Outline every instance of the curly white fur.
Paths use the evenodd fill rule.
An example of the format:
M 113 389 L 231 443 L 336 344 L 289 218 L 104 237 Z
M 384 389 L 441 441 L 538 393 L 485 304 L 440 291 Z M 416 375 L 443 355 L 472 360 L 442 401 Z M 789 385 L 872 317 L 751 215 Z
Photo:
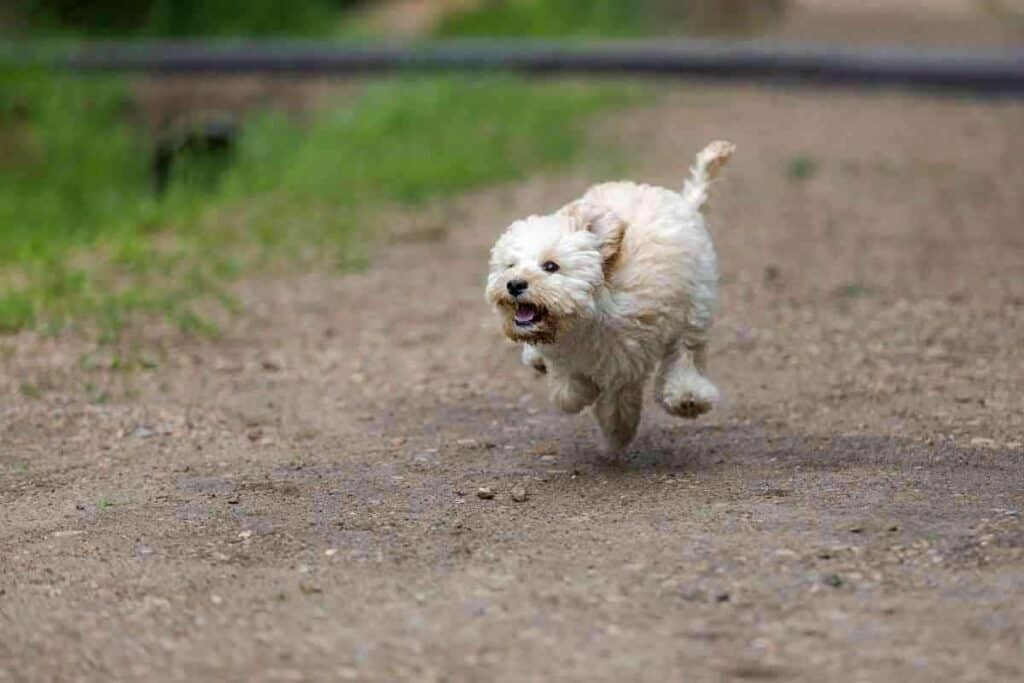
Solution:
M 530 216 L 511 225 L 492 248 L 486 298 L 502 315 L 506 336 L 524 344 L 523 363 L 548 375 L 553 403 L 571 414 L 592 406 L 608 451 L 615 452 L 627 446 L 635 435 L 641 412 L 643 384 L 659 364 L 655 385 L 656 398 L 668 413 L 691 419 L 710 410 L 719 398 L 717 388 L 705 377 L 707 337 L 713 320 L 717 286 L 716 253 L 703 216 L 710 182 L 735 150 L 732 144 L 716 140 L 698 154 L 691 176 L 680 192 L 628 182 L 607 183 L 591 188 L 582 198 L 547 216 Z

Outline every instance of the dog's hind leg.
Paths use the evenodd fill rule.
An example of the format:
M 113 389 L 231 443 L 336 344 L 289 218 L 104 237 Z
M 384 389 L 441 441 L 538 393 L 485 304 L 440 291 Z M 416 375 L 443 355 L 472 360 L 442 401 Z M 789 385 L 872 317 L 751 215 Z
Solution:
M 594 413 L 602 434 L 605 452 L 611 455 L 619 453 L 633 440 L 638 427 L 642 410 L 642 396 L 643 382 L 625 385 L 616 391 L 606 390 L 598 398 L 594 407 Z
M 705 377 L 707 349 L 705 341 L 693 342 L 680 339 L 671 345 L 661 362 L 655 385 L 655 394 L 658 401 L 669 414 L 680 417 L 692 419 L 710 411 L 720 398 L 716 386 Z

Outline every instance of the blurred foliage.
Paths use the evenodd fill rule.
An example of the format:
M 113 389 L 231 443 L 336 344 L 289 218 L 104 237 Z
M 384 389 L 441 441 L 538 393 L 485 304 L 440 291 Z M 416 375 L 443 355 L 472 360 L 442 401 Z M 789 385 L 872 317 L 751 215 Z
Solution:
M 226 285 L 234 277 L 273 266 L 287 268 L 310 259 L 346 266 L 359 259 L 352 236 L 373 222 L 385 205 L 426 201 L 490 182 L 512 179 L 575 159 L 585 148 L 583 125 L 588 115 L 632 97 L 620 86 L 584 86 L 557 81 L 532 84 L 516 79 L 429 79 L 377 81 L 353 102 L 329 105 L 304 124 L 272 112 L 250 112 L 230 156 L 217 158 L 189 151 L 176 157 L 165 194 L 154 192 L 153 143 L 134 121 L 133 94 L 124 80 L 102 77 L 78 78 L 0 67 L 0 332 L 34 327 L 54 331 L 87 319 L 111 337 L 137 312 L 158 313 L 184 329 L 212 331 L 209 302 L 233 309 Z M 222 0 L 22 0 L 15 15 L 0 11 L 0 27 L 43 37 L 104 37 L 336 35 L 345 10 L 369 0 L 252 0 L 244 4 Z M 440 31 L 446 35 L 634 35 L 654 30 L 654 15 L 646 10 L 668 0 L 558 0 L 515 0 L 444 18 Z
M 354 28 L 345 12 L 359 5 L 381 3 L 386 0 L 250 0 L 243 5 L 232 0 L 25 0 L 14 16 L 30 34 L 81 37 L 142 37 L 221 36 L 255 37 L 278 36 L 351 36 Z M 788 0 L 483 0 L 453 9 L 442 17 L 436 31 L 440 36 L 547 37 L 588 38 L 749 31 L 781 15 Z
M 533 85 L 517 79 L 438 79 L 394 80 L 373 83 L 353 101 L 325 107 L 305 126 L 274 112 L 254 113 L 239 137 L 227 167 L 215 178 L 197 166 L 203 159 L 176 161 L 167 192 L 156 195 L 150 170 L 150 147 L 132 123 L 126 90 L 118 80 L 76 78 L 0 70 L 0 228 L 0 330 L 10 331 L 34 326 L 56 331 L 77 320 L 90 319 L 112 337 L 135 311 L 158 312 L 184 329 L 212 329 L 202 307 L 213 301 L 232 308 L 224 285 L 239 274 L 313 260 L 335 266 L 353 263 L 357 226 L 372 226 L 383 205 L 420 202 L 572 161 L 584 148 L 583 123 L 589 114 L 623 101 L 622 89 L 552 81 Z
M 131 35 L 154 36 L 265 36 L 299 34 L 325 34 L 330 32 L 340 11 L 359 4 L 361 0 L 248 0 L 244 3 L 228 0 L 27 0 L 18 17 L 37 33 L 47 33 L 96 36 L 122 36 Z
M 712 33 L 744 33 L 755 30 L 780 16 L 785 10 L 787 0 L 485 0 L 480 3 L 449 14 L 442 19 L 437 31 L 444 36 L 454 36 L 603 38 Z
M 99 225 L 108 226 L 128 217 L 125 210 L 147 189 L 147 160 L 123 119 L 128 95 L 121 83 L 108 79 L 82 80 L 56 78 L 43 73 L 26 70 L 0 69 L 0 144 L 8 153 L 0 156 L 0 236 L 6 248 L 0 251 L 0 263 L 35 259 L 39 252 L 49 249 L 53 228 L 59 229 L 61 241 L 91 239 Z
M 592 37 L 640 35 L 657 32 L 660 10 L 664 9 L 664 0 L 492 0 L 473 7 L 451 13 L 442 19 L 438 32 L 445 36 L 473 36 Z

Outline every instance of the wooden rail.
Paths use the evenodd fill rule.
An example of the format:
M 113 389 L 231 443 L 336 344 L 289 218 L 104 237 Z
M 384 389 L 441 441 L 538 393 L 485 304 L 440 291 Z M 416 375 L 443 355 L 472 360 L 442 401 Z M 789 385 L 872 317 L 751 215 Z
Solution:
M 859 49 L 824 46 L 694 41 L 583 44 L 559 42 L 457 41 L 410 45 L 314 43 L 298 42 L 220 44 L 197 42 L 94 43 L 72 48 L 43 50 L 11 45 L 3 52 L 19 62 L 45 65 L 82 72 L 142 72 L 158 74 L 237 74 L 342 75 L 405 72 L 512 72 L 532 74 L 632 75 L 858 87 L 902 87 L 939 91 L 1024 96 L 1024 50 L 993 52 L 956 52 L 889 48 Z

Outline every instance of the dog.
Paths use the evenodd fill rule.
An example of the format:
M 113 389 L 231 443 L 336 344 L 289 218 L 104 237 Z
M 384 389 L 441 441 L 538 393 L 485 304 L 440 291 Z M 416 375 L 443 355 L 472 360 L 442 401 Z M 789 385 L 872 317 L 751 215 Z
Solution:
M 643 387 L 657 365 L 654 389 L 657 402 L 671 415 L 693 419 L 711 410 L 720 398 L 717 388 L 707 377 L 707 347 L 717 295 L 717 257 L 704 217 L 710 184 L 736 149 L 730 142 L 714 141 L 700 152 L 681 191 L 623 181 L 598 185 L 555 213 L 516 221 L 500 236 L 491 251 L 485 298 L 500 316 L 505 336 L 522 345 L 522 362 L 547 377 L 552 403 L 563 412 L 576 413 L 592 406 L 607 454 L 618 454 L 633 441 L 641 417 Z

